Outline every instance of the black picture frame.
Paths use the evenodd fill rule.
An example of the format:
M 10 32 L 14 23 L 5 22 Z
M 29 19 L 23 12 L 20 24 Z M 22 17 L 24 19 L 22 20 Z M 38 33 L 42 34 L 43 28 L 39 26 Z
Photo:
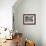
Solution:
M 23 24 L 26 25 L 35 25 L 36 23 L 36 14 L 23 14 Z

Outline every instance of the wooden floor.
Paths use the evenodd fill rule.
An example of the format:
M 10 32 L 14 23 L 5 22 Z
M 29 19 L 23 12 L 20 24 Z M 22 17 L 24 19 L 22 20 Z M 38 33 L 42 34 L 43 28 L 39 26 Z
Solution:
M 6 40 L 6 42 L 2 43 L 0 46 L 16 46 L 15 41 L 15 39 L 11 40 Z

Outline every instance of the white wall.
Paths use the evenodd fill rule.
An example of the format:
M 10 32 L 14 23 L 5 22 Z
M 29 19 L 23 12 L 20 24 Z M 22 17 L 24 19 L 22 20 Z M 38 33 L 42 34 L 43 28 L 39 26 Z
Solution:
M 42 42 L 42 46 L 46 46 L 46 0 L 42 0 L 41 5 L 41 34 Z
M 19 31 L 17 32 L 22 32 L 23 34 L 23 36 L 24 38 L 28 37 L 26 38 L 31 39 L 35 41 L 36 46 L 41 46 L 41 33 L 40 35 L 41 31 L 40 27 L 41 28 L 40 22 L 41 12 L 41 1 L 39 0 L 23 0 L 22 4 L 21 2 L 20 5 L 19 4 L 17 8 L 15 4 L 13 9 L 15 22 L 14 21 L 15 25 L 15 29 Z M 31 14 L 36 14 L 36 25 L 24 25 L 23 22 L 23 15 L 24 13 Z
M 0 0 L 0 27 L 6 27 L 10 29 L 12 28 L 12 7 L 16 1 L 17 0 Z

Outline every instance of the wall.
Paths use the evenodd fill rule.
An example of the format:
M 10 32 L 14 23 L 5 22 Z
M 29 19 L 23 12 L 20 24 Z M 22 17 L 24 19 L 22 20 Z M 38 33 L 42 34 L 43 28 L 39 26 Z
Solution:
M 17 1 L 15 0 L 0 0 L 0 27 L 6 27 L 10 29 L 12 29 L 12 8 L 13 4 Z
M 15 30 L 18 30 L 18 32 L 22 32 L 23 33 L 23 37 L 29 39 L 34 40 L 36 45 L 37 46 L 41 46 L 41 33 L 40 35 L 41 31 L 40 27 L 41 28 L 40 22 L 41 10 L 41 1 L 39 0 L 23 0 L 22 3 L 19 4 L 17 8 L 16 5 L 14 5 L 13 10 L 15 22 L 14 21 L 15 26 Z M 31 14 L 36 14 L 36 25 L 24 25 L 23 22 L 23 15 L 24 13 Z
M 42 40 L 41 38 L 42 42 L 42 46 L 46 46 L 46 0 L 42 0 L 41 3 L 41 23 L 40 21 L 41 25 L 41 36 Z
M 37 42 L 37 45 L 39 45 L 38 38 L 40 40 L 40 35 L 39 34 L 40 31 L 41 31 L 41 37 L 43 38 L 41 40 L 42 40 L 42 46 L 46 46 L 46 36 L 45 35 L 46 35 L 46 0 L 41 0 L 41 3 L 42 5 L 41 5 L 41 17 L 40 17 L 40 13 L 38 9 L 40 9 L 39 7 L 40 7 L 40 0 L 30 0 L 30 1 L 26 1 L 26 0 L 24 1 L 24 3 L 22 3 L 22 5 L 19 6 L 19 5 L 17 9 L 15 9 L 16 8 L 16 6 L 14 7 L 14 10 L 13 10 L 16 16 L 15 16 L 15 28 L 16 28 L 16 30 L 18 30 L 19 32 L 23 32 L 24 35 L 24 37 L 27 36 L 26 33 L 28 34 L 29 37 L 30 37 L 31 39 L 34 39 Z M 15 2 L 16 2 L 16 0 L 0 0 L 0 26 L 7 27 L 9 28 L 9 27 L 12 28 L 12 16 L 11 15 L 12 15 L 12 7 L 14 3 L 15 3 L 15 5 L 17 4 Z M 33 26 L 33 25 L 23 25 L 23 13 L 36 13 L 37 14 L 37 24 Z M 36 8 L 35 8 L 35 4 L 32 3 L 38 3 L 36 5 L 37 5 Z M 40 25 L 41 25 L 41 30 L 40 30 Z M 34 7 L 33 10 L 32 7 Z M 39 25 L 39 23 L 42 23 Z M 28 3 L 30 3 L 29 5 Z M 22 9 L 20 10 L 20 8 Z M 36 35 L 38 33 L 38 35 Z M 32 1 L 30 2 L 30 1 Z M 19 9 L 17 10 L 17 9 Z M 35 9 L 37 9 L 35 10 Z M 38 11 L 36 12 L 36 11 Z M 41 20 L 39 21 L 39 20 Z M 40 22 L 40 21 L 42 21 Z M 18 23 L 18 22 L 20 22 Z M 34 28 L 32 29 L 32 28 Z M 29 35 L 31 35 L 29 36 Z M 19 2 L 19 1 L 18 1 Z M 26 4 L 27 4 L 27 5 Z M 20 7 L 21 6 L 21 7 Z M 28 10 L 29 9 L 29 10 Z M 19 11 L 18 10 L 19 10 Z M 38 12 L 39 12 L 39 13 Z M 31 36 L 31 37 L 30 36 Z

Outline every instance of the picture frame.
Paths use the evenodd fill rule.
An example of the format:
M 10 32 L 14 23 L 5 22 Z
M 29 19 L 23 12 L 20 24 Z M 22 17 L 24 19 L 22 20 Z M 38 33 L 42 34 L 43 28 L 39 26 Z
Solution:
M 23 14 L 23 24 L 26 25 L 35 25 L 36 23 L 36 14 Z

